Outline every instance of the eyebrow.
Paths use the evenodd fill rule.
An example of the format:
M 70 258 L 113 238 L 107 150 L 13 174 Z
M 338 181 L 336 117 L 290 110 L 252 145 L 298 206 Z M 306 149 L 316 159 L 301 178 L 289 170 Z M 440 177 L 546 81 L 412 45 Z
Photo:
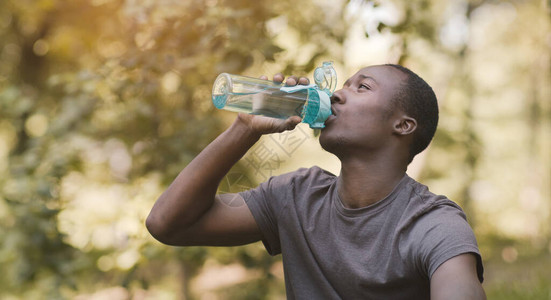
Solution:
M 359 74 L 360 79 L 369 79 L 376 83 L 377 84 L 378 84 L 376 80 L 372 77 L 367 75 L 361 74 Z M 343 85 L 344 86 L 346 86 L 350 84 L 350 79 L 348 79 L 348 81 L 347 79 Z

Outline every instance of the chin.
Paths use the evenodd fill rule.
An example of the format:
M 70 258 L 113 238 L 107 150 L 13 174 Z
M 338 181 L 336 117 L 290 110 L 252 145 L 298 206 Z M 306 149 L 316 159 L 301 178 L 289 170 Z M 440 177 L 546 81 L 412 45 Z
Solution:
M 336 137 L 327 135 L 329 134 L 324 134 L 324 131 L 322 131 L 319 137 L 319 141 L 321 146 L 324 150 L 334 154 L 343 150 L 346 145 L 344 138 L 338 136 Z

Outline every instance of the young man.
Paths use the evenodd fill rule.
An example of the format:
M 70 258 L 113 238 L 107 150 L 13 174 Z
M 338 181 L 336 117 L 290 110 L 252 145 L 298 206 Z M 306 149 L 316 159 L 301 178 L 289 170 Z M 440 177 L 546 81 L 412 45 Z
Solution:
M 331 99 L 333 111 L 320 135 L 320 143 L 324 149 L 336 155 L 342 163 L 340 176 L 335 176 L 317 167 L 304 169 L 271 178 L 257 188 L 238 194 L 215 194 L 219 183 L 230 169 L 262 135 L 293 129 L 301 120 L 297 117 L 282 120 L 243 114 L 239 114 L 233 124 L 207 147 L 183 170 L 155 204 L 147 220 L 147 227 L 153 236 L 163 243 L 182 246 L 200 245 L 221 246 L 241 245 L 261 240 L 271 255 L 282 253 L 288 299 L 485 299 L 481 284 L 483 271 L 481 259 L 474 235 L 459 207 L 445 197 L 432 194 L 426 187 L 407 176 L 406 170 L 413 157 L 427 147 L 435 132 L 438 119 L 438 108 L 434 92 L 422 79 L 408 69 L 395 65 L 381 65 L 362 69 L 344 83 L 343 88 L 335 92 Z M 291 77 L 286 81 L 287 85 L 308 84 L 307 79 Z M 283 81 L 282 75 L 275 75 L 274 80 Z

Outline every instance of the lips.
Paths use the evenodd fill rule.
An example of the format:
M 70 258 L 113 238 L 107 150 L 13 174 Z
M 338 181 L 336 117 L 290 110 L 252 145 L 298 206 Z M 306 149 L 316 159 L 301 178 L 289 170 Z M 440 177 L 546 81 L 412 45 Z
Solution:
M 336 116 L 333 114 L 331 115 L 326 119 L 325 123 L 326 125 L 332 122 L 336 119 Z
M 333 116 L 337 116 L 338 115 L 338 111 L 336 110 L 334 106 L 331 107 L 332 114 Z

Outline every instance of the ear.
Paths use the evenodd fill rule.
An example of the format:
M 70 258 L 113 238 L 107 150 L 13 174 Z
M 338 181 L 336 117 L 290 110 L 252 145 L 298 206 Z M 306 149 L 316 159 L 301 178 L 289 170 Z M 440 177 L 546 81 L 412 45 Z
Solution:
M 408 135 L 413 133 L 417 128 L 417 122 L 415 119 L 405 115 L 395 120 L 393 128 L 393 132 L 396 134 L 401 135 Z

